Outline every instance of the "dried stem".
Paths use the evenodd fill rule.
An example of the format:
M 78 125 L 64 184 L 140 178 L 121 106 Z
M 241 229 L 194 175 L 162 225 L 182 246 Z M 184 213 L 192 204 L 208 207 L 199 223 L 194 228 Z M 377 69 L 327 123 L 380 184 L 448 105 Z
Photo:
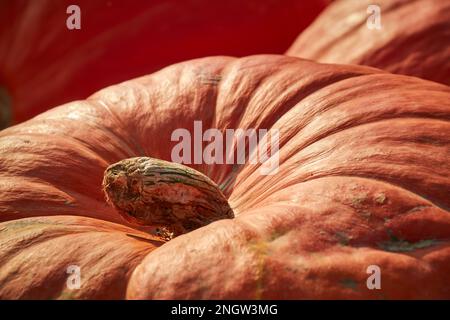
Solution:
M 180 164 L 147 157 L 137 157 L 123 160 L 108 167 L 104 173 L 103 188 L 108 202 L 117 209 L 122 216 L 130 222 L 142 225 L 159 227 L 160 237 L 168 239 L 204 226 L 214 221 L 222 219 L 233 218 L 234 214 L 227 201 L 217 185 L 205 175 L 193 169 Z

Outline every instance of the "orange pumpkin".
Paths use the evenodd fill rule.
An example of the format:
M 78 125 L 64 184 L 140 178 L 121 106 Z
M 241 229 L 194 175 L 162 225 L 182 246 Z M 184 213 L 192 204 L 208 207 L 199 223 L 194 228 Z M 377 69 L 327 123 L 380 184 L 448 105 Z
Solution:
M 374 299 L 449 298 L 450 228 L 450 88 L 444 85 L 361 66 L 327 65 L 285 56 L 261 55 L 243 58 L 213 57 L 189 61 L 168 67 L 156 73 L 101 90 L 86 100 L 69 103 L 46 112 L 26 122 L 0 131 L 0 298 L 153 299 L 180 298 L 286 299 L 365 298 Z M 230 219 L 215 218 L 170 240 L 154 233 L 154 225 L 139 218 L 140 224 L 121 218 L 128 213 L 115 201 L 118 211 L 106 203 L 102 187 L 113 191 L 120 173 L 127 180 L 124 163 L 113 165 L 124 159 L 144 156 L 171 161 L 171 151 L 177 142 L 171 141 L 171 133 L 178 128 L 192 129 L 194 121 L 202 121 L 204 128 L 279 129 L 279 165 L 277 174 L 261 176 L 258 165 L 195 164 L 190 166 L 215 182 L 211 199 L 221 199 L 222 192 L 235 217 Z M 80 266 L 81 288 L 72 290 L 67 287 L 67 267 Z M 381 269 L 381 288 L 370 290 L 367 285 L 371 265 Z M 198 172 L 181 167 L 178 177 L 183 177 L 183 170 L 213 185 Z M 169 171 L 172 165 L 156 162 L 159 169 Z M 168 194 L 177 191 L 175 185 L 166 189 Z M 179 187 L 188 186 L 186 179 L 178 182 Z M 123 198 L 133 207 L 133 198 Z
M 298 37 L 287 52 L 288 55 L 311 59 L 322 62 L 329 63 L 362 64 L 375 67 L 395 73 L 415 76 L 450 85 L 450 0 L 381 0 L 377 1 L 365 0 L 336 0 L 302 33 Z M 375 28 L 378 21 L 380 29 Z

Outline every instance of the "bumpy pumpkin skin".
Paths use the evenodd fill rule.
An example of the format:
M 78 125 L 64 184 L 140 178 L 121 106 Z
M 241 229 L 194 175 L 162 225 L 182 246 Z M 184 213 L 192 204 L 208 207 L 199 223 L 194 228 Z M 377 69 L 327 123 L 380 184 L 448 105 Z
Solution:
M 78 99 L 84 99 L 93 93 L 109 85 L 154 72 L 168 65 L 185 60 L 219 54 L 242 56 L 259 53 L 283 53 L 297 36 L 317 15 L 327 4 L 329 0 L 310 0 L 306 1 L 290 0 L 230 0 L 226 1 L 192 0 L 87 0 L 1 0 L 0 5 L 0 128 L 12 123 L 19 123 L 55 106 Z M 81 11 L 81 30 L 70 30 L 66 27 L 67 7 L 77 4 Z M 2 121 L 1 87 L 5 87 L 12 101 L 11 110 L 5 110 Z
M 287 51 L 288 55 L 311 59 L 322 62 L 329 63 L 361 64 L 375 67 L 396 73 L 420 77 L 449 85 L 450 81 L 450 1 L 446 0 L 336 0 L 325 9 L 322 13 L 297 39 Z M 369 29 L 366 23 L 369 17 L 374 12 L 367 13 L 368 5 L 379 5 L 381 12 L 381 30 Z
M 131 273 L 147 254 L 162 244 L 161 240 L 146 233 L 119 225 L 100 220 L 83 217 L 61 216 L 41 217 L 8 221 L 0 225 L 1 260 L 0 275 L 1 291 L 0 295 L 1 299 L 123 299 L 129 277 Z M 70 267 L 74 265 L 79 266 L 81 271 L 81 290 L 71 289 L 66 285 L 70 280 Z
M 369 67 L 327 65 L 285 56 L 262 55 L 243 58 L 215 57 L 194 60 L 172 66 L 150 75 L 107 88 L 82 101 L 73 102 L 51 110 L 33 119 L 0 132 L 0 235 L 0 298 L 70 298 L 93 299 L 111 298 L 146 299 L 240 298 L 253 299 L 331 299 L 360 298 L 379 299 L 450 298 L 450 245 L 450 147 L 450 89 L 446 86 L 412 77 L 391 74 Z M 220 220 L 165 242 L 157 239 L 142 228 L 125 223 L 114 209 L 106 204 L 101 188 L 105 167 L 123 159 L 141 156 L 170 160 L 171 149 L 179 142 L 170 142 L 171 133 L 178 128 L 192 129 L 194 120 L 202 120 L 204 128 L 280 129 L 279 170 L 275 175 L 261 176 L 258 165 L 191 165 L 220 185 L 235 215 L 234 219 Z M 66 289 L 64 273 L 69 263 L 81 266 L 82 285 L 79 290 Z M 370 264 L 381 267 L 381 290 L 369 290 L 366 284 Z

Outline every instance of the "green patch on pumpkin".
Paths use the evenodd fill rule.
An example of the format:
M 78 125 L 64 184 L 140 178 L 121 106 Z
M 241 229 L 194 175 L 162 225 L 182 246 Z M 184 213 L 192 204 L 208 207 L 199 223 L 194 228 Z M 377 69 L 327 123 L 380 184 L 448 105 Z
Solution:
M 351 239 L 346 233 L 342 232 L 336 232 L 335 235 L 338 241 L 341 245 L 345 246 L 349 245 L 350 239 Z
M 427 248 L 432 246 L 438 244 L 438 241 L 434 239 L 421 240 L 413 243 L 402 239 L 400 239 L 390 233 L 391 240 L 378 243 L 378 247 L 386 251 L 395 252 L 410 252 L 415 250 Z
M 358 282 L 354 280 L 349 278 L 345 278 L 340 281 L 340 285 L 344 286 L 345 287 L 353 290 L 357 290 L 358 286 Z

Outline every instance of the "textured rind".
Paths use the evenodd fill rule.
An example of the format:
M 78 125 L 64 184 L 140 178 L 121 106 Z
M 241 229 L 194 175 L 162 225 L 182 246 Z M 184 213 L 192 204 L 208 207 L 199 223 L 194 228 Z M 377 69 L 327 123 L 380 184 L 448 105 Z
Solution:
M 299 36 L 285 54 L 327 63 L 339 63 L 368 65 L 396 73 L 420 77 L 449 85 L 450 81 L 450 1 L 446 0 L 336 0 L 303 32 Z M 369 5 L 376 5 L 380 7 L 381 19 L 381 29 L 371 29 L 367 28 L 367 21 L 374 11 L 367 12 Z
M 214 222 L 159 246 L 142 239 L 143 252 L 126 251 L 137 260 L 125 268 L 133 271 L 130 280 L 118 277 L 121 288 L 127 287 L 126 297 L 131 299 L 204 298 L 361 298 L 382 299 L 411 298 L 450 298 L 449 264 L 450 214 L 450 89 L 446 86 L 412 77 L 390 74 L 380 70 L 361 66 L 326 65 L 290 57 L 271 55 L 261 55 L 242 58 L 216 57 L 194 60 L 172 66 L 153 74 L 104 89 L 84 101 L 73 102 L 49 111 L 25 123 L 0 131 L 0 220 L 0 230 L 16 219 L 34 222 L 33 216 L 44 216 L 47 221 L 67 219 L 58 215 L 75 215 L 95 218 L 96 223 L 110 225 L 105 220 L 123 223 L 119 214 L 106 205 L 101 189 L 102 175 L 108 165 L 126 158 L 145 156 L 167 160 L 174 145 L 170 138 L 172 131 L 181 127 L 192 131 L 194 120 L 202 120 L 203 128 L 279 129 L 280 133 L 279 169 L 275 175 L 261 176 L 258 165 L 191 165 L 223 187 L 236 218 Z M 0 295 L 9 298 L 20 298 L 34 293 L 39 281 L 17 288 L 10 282 L 0 288 Z M 47 265 L 55 274 L 65 269 L 66 259 L 53 246 L 56 236 L 49 234 L 54 241 L 39 244 L 54 257 Z M 367 268 L 377 264 L 382 271 L 381 290 L 367 290 Z M 93 238 L 79 251 L 89 255 L 91 248 L 98 248 L 107 257 L 114 252 L 104 239 Z M 25 247 L 17 250 L 9 268 L 25 263 L 29 257 Z M 103 298 L 95 288 L 103 285 L 99 279 L 81 298 Z M 29 268 L 14 275 L 19 278 L 31 275 Z M 1 254 L 0 263 L 9 260 L 8 254 Z M 10 241 L 7 233 L 0 244 Z M 76 228 L 70 225 L 66 228 L 76 233 Z
M 448 212 L 434 207 L 419 197 L 388 184 L 366 179 L 356 178 L 329 177 L 298 184 L 282 190 L 267 199 L 265 203 L 239 216 L 234 220 L 222 220 L 208 228 L 200 229 L 171 241 L 147 256 L 134 272 L 126 294 L 129 299 L 400 299 L 433 299 L 450 297 L 448 268 L 450 249 L 448 239 L 450 228 Z M 397 252 L 385 250 L 386 244 L 393 243 L 392 234 L 404 240 L 411 245 L 425 239 L 435 239 L 423 248 Z M 368 277 L 367 268 L 372 265 L 381 267 L 381 290 L 369 290 L 366 285 Z M 386 203 L 380 203 L 380 194 L 384 194 Z
M 51 216 L 13 220 L 0 224 L 0 299 L 124 299 L 126 287 L 131 272 L 146 254 L 164 243 L 149 234 L 119 225 L 91 218 L 63 216 Z M 67 285 L 71 271 L 70 266 L 79 266 L 80 288 L 73 288 Z

